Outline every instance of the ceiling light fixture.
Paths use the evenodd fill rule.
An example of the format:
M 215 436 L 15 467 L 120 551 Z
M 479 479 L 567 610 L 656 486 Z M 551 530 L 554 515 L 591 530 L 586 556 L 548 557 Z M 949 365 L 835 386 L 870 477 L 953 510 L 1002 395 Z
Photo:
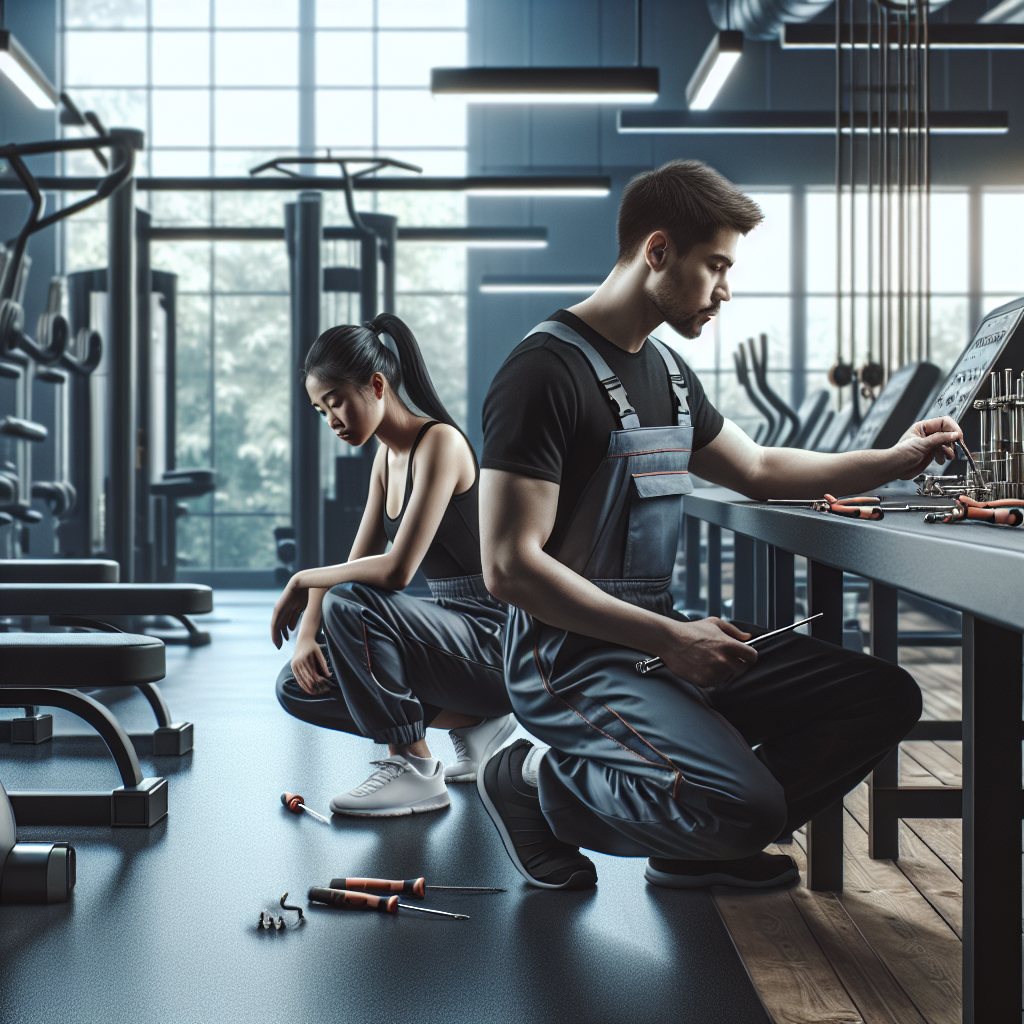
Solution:
M 8 30 L 0 29 L 0 70 L 30 101 L 37 109 L 52 110 L 56 108 L 58 97 L 56 88 L 39 66 Z
M 516 294 L 537 293 L 592 294 L 602 283 L 596 276 L 581 277 L 563 276 L 556 278 L 545 278 L 507 277 L 483 276 L 478 290 L 484 294 Z
M 816 135 L 835 136 L 835 112 L 828 110 L 798 111 L 763 110 L 747 111 L 707 111 L 673 110 L 637 111 L 621 110 L 618 119 L 618 132 L 625 134 L 679 134 L 702 135 L 716 134 L 795 135 Z M 1008 115 L 1006 111 L 931 111 L 930 116 L 930 134 L 935 135 L 983 135 L 1006 134 L 1008 130 Z M 860 111 L 855 121 L 855 133 L 868 134 L 867 117 Z M 871 134 L 879 134 L 877 119 L 871 125 Z M 897 127 L 894 122 L 890 127 L 890 133 L 896 133 Z M 843 127 L 849 129 L 849 120 L 845 117 Z M 904 131 L 914 131 L 904 125 Z
M 431 91 L 433 95 L 463 96 L 472 102 L 494 104 L 563 104 L 650 103 L 657 99 L 659 92 L 659 69 L 654 67 L 644 67 L 642 59 L 642 0 L 635 0 L 635 65 L 612 67 L 488 67 L 484 66 L 433 68 L 431 72 Z
M 743 33 L 735 30 L 722 30 L 713 37 L 696 69 L 690 79 L 686 91 L 686 98 L 689 109 L 698 111 L 707 110 L 713 102 L 742 54 L 743 42 Z

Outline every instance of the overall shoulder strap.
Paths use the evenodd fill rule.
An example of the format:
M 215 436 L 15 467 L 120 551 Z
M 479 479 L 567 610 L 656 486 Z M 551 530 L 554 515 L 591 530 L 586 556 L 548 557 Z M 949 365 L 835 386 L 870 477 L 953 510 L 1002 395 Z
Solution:
M 549 333 L 562 341 L 576 346 L 588 360 L 606 394 L 615 407 L 623 429 L 635 429 L 640 427 L 639 420 L 620 381 L 597 350 L 577 332 L 567 325 L 557 321 L 544 321 L 532 330 L 526 337 L 539 333 Z
M 690 426 L 690 418 L 688 390 L 675 358 L 668 348 L 656 338 L 650 337 L 648 339 L 661 356 L 667 370 L 677 405 L 678 426 Z

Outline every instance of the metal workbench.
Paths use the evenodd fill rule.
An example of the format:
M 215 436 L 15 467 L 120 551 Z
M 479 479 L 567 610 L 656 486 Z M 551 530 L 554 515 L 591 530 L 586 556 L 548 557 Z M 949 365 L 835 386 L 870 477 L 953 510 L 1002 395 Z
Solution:
M 961 611 L 963 623 L 963 1020 L 972 1024 L 1017 1018 L 1021 1011 L 1021 779 L 1022 635 L 1024 631 L 1024 531 L 977 524 L 929 525 L 920 514 L 891 513 L 881 522 L 847 519 L 803 509 L 769 506 L 720 488 L 702 488 L 683 498 L 686 520 L 708 522 L 708 612 L 715 615 L 721 608 L 721 529 L 735 532 L 734 617 L 772 627 L 793 621 L 794 555 L 807 556 L 808 613 L 825 612 L 812 635 L 841 644 L 843 571 L 871 580 L 871 649 L 876 656 L 897 662 L 896 594 L 902 590 Z M 876 769 L 870 782 L 872 795 L 871 856 L 898 857 L 897 817 L 960 817 L 960 792 L 950 788 L 931 790 L 899 787 L 895 754 Z M 808 825 L 808 886 L 817 889 L 842 888 L 842 808 L 839 803 Z M 914 738 L 951 738 L 959 733 L 952 723 L 921 723 Z M 687 541 L 688 558 L 699 552 L 690 529 Z

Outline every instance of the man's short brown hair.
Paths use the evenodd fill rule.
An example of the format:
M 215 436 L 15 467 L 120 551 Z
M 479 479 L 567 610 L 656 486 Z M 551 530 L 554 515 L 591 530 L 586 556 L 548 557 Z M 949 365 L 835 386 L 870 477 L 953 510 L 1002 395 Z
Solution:
M 698 160 L 676 160 L 634 177 L 625 187 L 618 212 L 617 231 L 619 248 L 618 263 L 628 262 L 635 256 L 643 242 L 653 231 L 664 230 L 684 255 L 696 244 L 709 241 L 722 228 L 732 228 L 745 235 L 763 220 L 763 213 L 759 206 L 717 171 Z

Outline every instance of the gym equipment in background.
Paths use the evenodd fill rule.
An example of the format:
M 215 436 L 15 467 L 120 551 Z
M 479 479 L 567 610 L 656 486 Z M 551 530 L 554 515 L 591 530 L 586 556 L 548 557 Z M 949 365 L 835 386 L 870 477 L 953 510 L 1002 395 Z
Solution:
M 941 376 L 940 368 L 929 362 L 911 362 L 894 372 L 863 418 L 858 429 L 839 445 L 837 451 L 853 451 L 891 447 L 916 420 L 919 411 Z
M 38 904 L 68 902 L 76 881 L 76 850 L 66 842 L 17 842 L 15 815 L 6 791 L 0 782 L 0 903 L 21 903 Z

